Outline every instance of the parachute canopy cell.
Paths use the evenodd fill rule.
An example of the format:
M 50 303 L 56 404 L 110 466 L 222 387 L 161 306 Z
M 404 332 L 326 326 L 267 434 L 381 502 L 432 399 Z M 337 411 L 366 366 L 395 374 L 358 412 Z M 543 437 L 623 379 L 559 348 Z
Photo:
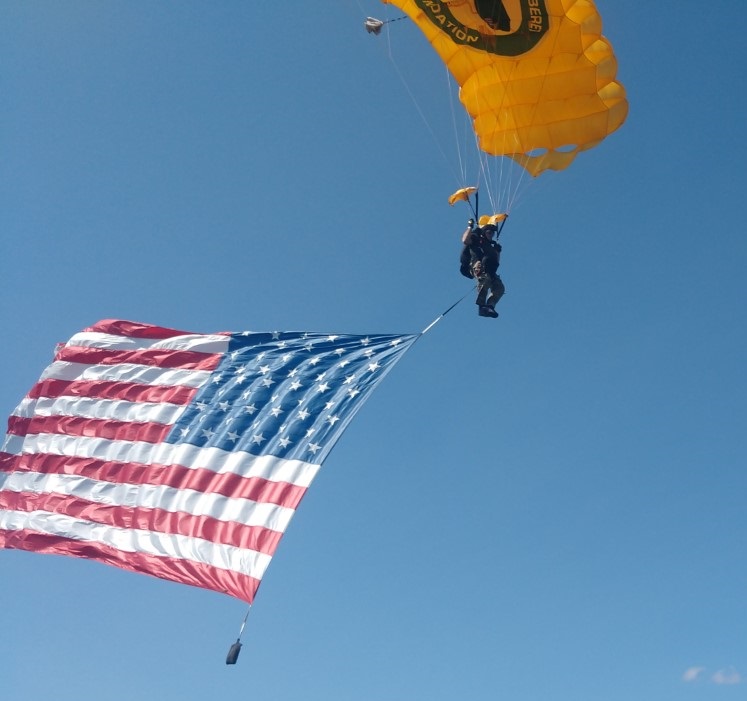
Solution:
M 625 88 L 616 80 L 617 61 L 610 43 L 601 33 L 602 21 L 593 0 L 381 0 L 397 7 L 409 16 L 426 37 L 460 86 L 460 99 L 471 117 L 480 148 L 488 154 L 511 157 L 535 176 L 548 169 L 561 170 L 569 166 L 579 152 L 592 148 L 624 123 L 628 110 Z

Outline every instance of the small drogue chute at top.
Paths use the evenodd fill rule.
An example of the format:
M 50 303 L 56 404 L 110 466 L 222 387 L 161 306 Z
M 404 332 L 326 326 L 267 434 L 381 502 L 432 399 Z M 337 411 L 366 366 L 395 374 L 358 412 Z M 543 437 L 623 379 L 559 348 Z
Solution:
M 381 0 L 398 8 L 415 23 L 441 59 L 458 86 L 460 100 L 470 118 L 478 148 L 485 157 L 506 157 L 518 163 L 529 175 L 536 177 L 549 170 L 559 171 L 569 167 L 578 154 L 594 147 L 623 124 L 629 110 L 625 90 L 617 78 L 617 61 L 610 43 L 602 34 L 602 18 L 591 0 Z M 450 199 L 451 204 L 461 200 L 468 201 L 475 189 L 462 182 L 462 186 Z M 388 22 L 368 17 L 365 28 L 377 35 Z M 487 223 L 489 217 L 482 217 L 480 224 Z M 483 161 L 482 174 L 488 175 Z

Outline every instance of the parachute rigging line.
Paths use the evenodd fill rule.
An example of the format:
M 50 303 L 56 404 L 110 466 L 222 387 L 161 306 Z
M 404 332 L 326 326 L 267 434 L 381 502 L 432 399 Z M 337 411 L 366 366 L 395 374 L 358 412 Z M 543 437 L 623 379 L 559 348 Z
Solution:
M 458 113 L 457 104 L 461 105 L 458 96 L 460 88 L 453 81 L 453 77 L 448 67 L 444 68 L 446 82 L 445 91 L 447 101 L 450 109 L 453 134 L 452 138 L 457 162 L 454 162 L 454 153 L 448 155 L 441 137 L 437 134 L 409 81 L 400 67 L 393 49 L 392 32 L 387 32 L 387 56 L 436 147 L 459 186 L 467 186 L 467 170 L 472 168 L 467 162 L 469 148 L 460 146 L 461 140 L 458 131 Z M 502 210 L 508 212 L 517 199 L 521 184 L 525 182 L 526 172 L 524 168 L 518 168 L 521 172 L 517 175 L 513 173 L 508 159 L 496 157 L 482 151 L 477 134 L 469 127 L 465 127 L 472 135 L 474 142 L 473 146 L 477 161 L 476 166 L 477 184 L 484 180 L 488 188 L 488 197 L 494 211 Z M 385 24 L 401 19 L 411 19 L 406 15 L 390 20 L 379 20 L 368 16 L 364 24 L 368 32 L 378 35 Z M 464 117 L 469 121 L 464 124 L 472 124 L 472 118 L 464 111 Z M 500 172 L 495 175 L 491 173 L 490 168 L 492 164 Z M 375 23 L 377 29 L 370 28 L 370 22 Z M 472 212 L 477 220 L 476 207 Z M 506 99 L 505 93 L 502 100 Z
M 452 126 L 454 134 L 454 139 L 459 169 L 459 177 L 458 182 L 461 187 L 466 187 L 468 182 L 467 173 L 468 168 L 467 159 L 469 151 L 466 141 L 463 149 L 462 142 L 462 138 L 459 134 L 457 112 L 455 108 L 457 101 L 454 97 L 455 91 L 454 85 L 448 67 L 445 67 L 446 89 L 446 93 L 450 110 Z M 479 188 L 480 180 L 480 174 L 483 169 L 481 160 L 478 148 L 477 167 L 477 185 Z M 473 133 L 465 121 L 465 130 L 476 141 Z
M 438 150 L 449 168 L 455 176 L 457 182 L 462 183 L 464 179 L 455 168 L 453 161 L 445 151 L 432 125 L 428 119 L 403 72 L 400 68 L 395 57 L 392 49 L 391 32 L 387 32 L 387 55 L 390 62 L 394 68 L 398 77 Z M 391 20 L 384 21 L 375 20 L 383 24 L 400 19 L 409 19 L 409 17 L 405 16 Z M 369 32 L 377 35 L 381 32 Z

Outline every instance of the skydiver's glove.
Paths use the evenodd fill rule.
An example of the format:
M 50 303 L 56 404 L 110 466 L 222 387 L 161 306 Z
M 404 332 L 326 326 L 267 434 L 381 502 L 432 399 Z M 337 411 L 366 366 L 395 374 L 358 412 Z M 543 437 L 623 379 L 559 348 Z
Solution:
M 469 219 L 468 221 L 468 225 L 470 228 L 474 228 L 475 222 L 475 220 L 473 219 Z

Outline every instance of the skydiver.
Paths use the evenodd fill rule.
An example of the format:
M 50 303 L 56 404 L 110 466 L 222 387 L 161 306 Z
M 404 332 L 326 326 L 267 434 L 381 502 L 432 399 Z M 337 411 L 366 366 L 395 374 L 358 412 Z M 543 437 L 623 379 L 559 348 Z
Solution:
M 470 219 L 461 239 L 464 246 L 462 264 L 469 257 L 468 271 L 471 275 L 466 275 L 477 280 L 477 295 L 476 302 L 479 316 L 497 318 L 498 314 L 494 307 L 505 292 L 505 287 L 497 271 L 500 263 L 501 245 L 492 239 L 498 229 L 495 225 L 489 224 L 482 227 L 474 227 L 475 221 Z M 463 266 L 462 273 L 467 274 Z

